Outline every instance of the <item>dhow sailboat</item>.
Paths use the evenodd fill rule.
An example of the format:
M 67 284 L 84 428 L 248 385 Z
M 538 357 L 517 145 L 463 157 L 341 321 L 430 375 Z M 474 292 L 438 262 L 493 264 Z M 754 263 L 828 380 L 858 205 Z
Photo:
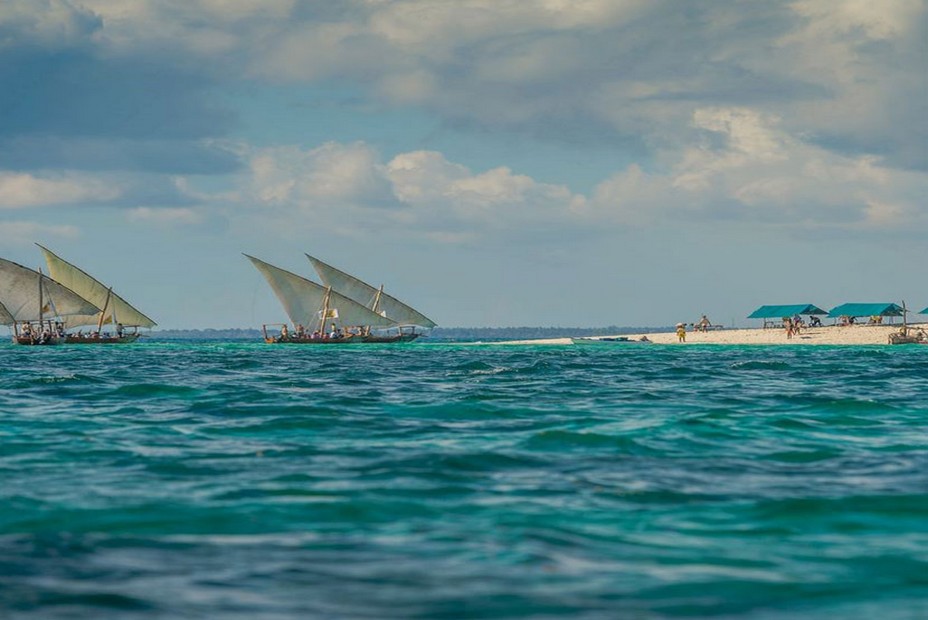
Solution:
M 0 257 L 0 322 L 10 327 L 14 343 L 22 345 L 55 345 L 66 343 L 65 322 L 70 317 L 101 312 L 99 308 L 68 287 L 58 282 L 39 271 L 28 268 Z
M 349 275 L 310 257 L 325 284 L 320 284 L 245 254 L 265 278 L 278 298 L 291 321 L 291 325 L 281 324 L 264 324 L 263 329 L 265 341 L 271 343 L 326 344 L 409 342 L 421 336 L 415 326 L 432 327 L 436 324 L 405 304 Z M 268 326 L 280 328 L 279 334 L 268 333 Z
M 65 329 L 70 330 L 66 336 L 66 343 L 71 344 L 124 344 L 133 342 L 140 337 L 139 328 L 150 328 L 156 325 L 154 321 L 134 307 L 107 286 L 74 265 L 61 258 L 43 246 L 37 244 L 44 254 L 50 275 L 56 281 L 66 286 L 97 307 L 93 312 L 71 315 L 64 318 Z M 112 331 L 103 331 L 104 324 L 113 326 Z M 90 327 L 91 331 L 84 333 L 82 327 Z

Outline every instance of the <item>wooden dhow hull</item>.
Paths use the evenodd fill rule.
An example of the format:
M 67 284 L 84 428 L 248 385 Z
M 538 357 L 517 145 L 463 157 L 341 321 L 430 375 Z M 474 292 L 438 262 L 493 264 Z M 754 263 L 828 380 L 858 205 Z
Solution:
M 290 336 L 286 337 L 271 337 L 265 338 L 265 342 L 269 344 L 289 344 L 312 345 L 382 344 L 386 344 L 410 342 L 418 338 L 421 334 L 416 333 L 414 334 L 400 334 L 392 336 L 351 336 L 339 338 L 317 338 Z
M 15 344 L 25 346 L 54 346 L 66 343 L 65 342 L 65 338 L 54 336 L 44 339 L 34 339 L 29 336 L 14 336 L 11 341 Z
M 127 344 L 135 342 L 140 336 L 140 334 L 127 334 L 120 336 L 103 336 L 94 338 L 92 337 L 80 337 L 73 335 L 66 336 L 65 343 L 71 345 L 92 345 L 115 344 Z

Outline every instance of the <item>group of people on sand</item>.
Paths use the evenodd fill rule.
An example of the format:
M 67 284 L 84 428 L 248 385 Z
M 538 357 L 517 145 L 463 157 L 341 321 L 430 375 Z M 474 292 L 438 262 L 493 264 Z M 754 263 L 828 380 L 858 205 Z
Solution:
M 804 327 L 804 323 L 800 315 L 797 314 L 792 317 L 785 317 L 783 320 L 787 339 L 791 339 L 794 335 L 798 335 L 801 333 L 801 329 Z
M 838 318 L 837 324 L 840 326 L 851 326 L 857 324 L 857 318 L 849 315 L 843 315 Z M 871 315 L 868 320 L 868 325 L 883 325 L 883 316 L 879 315 Z
M 821 327 L 822 325 L 821 320 L 816 315 L 809 315 L 808 324 L 802 319 L 801 315 L 796 314 L 791 317 L 783 317 L 783 325 L 786 332 L 787 339 L 791 339 L 795 335 L 799 335 L 802 329 L 807 328 Z
M 711 327 L 712 329 L 712 324 L 705 314 L 703 314 L 700 320 L 692 324 L 694 331 L 701 332 L 708 332 Z M 678 323 L 676 327 L 676 334 L 678 338 L 678 342 L 686 342 L 686 323 Z
M 822 327 L 821 319 L 817 316 L 809 315 L 807 323 L 798 312 L 791 317 L 783 317 L 782 321 L 787 339 L 792 339 L 794 335 L 800 335 L 803 329 L 810 328 Z M 704 313 L 699 321 L 691 324 L 694 331 L 699 332 L 707 332 L 714 327 Z M 686 323 L 677 323 L 676 328 L 676 335 L 679 343 L 685 343 L 687 334 Z M 855 317 L 849 316 L 840 316 L 837 324 L 844 326 L 855 325 Z M 882 316 L 870 316 L 869 325 L 878 325 L 882 323 Z

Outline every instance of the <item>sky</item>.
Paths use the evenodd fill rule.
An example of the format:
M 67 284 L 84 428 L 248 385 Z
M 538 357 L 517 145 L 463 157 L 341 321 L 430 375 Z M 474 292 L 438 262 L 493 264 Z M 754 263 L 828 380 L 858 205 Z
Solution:
M 39 268 L 40 243 L 103 281 L 166 328 L 253 327 L 285 319 L 282 308 L 243 252 L 304 275 L 311 276 L 310 253 L 410 303 L 442 326 L 642 326 L 692 322 L 706 313 L 715 323 L 745 325 L 748 313 L 763 304 L 906 301 L 913 309 L 928 306 L 925 241 L 928 231 L 928 10 L 926 0 L 768 0 L 764 2 L 691 0 L 0 0 L 0 257 Z

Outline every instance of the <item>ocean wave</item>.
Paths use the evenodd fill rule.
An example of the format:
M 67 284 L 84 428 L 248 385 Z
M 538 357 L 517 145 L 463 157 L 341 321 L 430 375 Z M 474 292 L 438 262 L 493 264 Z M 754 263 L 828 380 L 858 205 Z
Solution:
M 791 613 L 853 617 L 861 596 L 879 598 L 889 610 L 915 609 L 924 599 L 920 578 L 928 569 L 925 537 L 928 416 L 928 360 L 916 351 L 827 347 L 641 347 L 582 352 L 573 347 L 439 346 L 308 348 L 244 344 L 144 343 L 118 349 L 67 348 L 38 355 L 0 346 L 0 502 L 1 611 L 15 618 L 96 617 L 579 617 L 788 617 Z

